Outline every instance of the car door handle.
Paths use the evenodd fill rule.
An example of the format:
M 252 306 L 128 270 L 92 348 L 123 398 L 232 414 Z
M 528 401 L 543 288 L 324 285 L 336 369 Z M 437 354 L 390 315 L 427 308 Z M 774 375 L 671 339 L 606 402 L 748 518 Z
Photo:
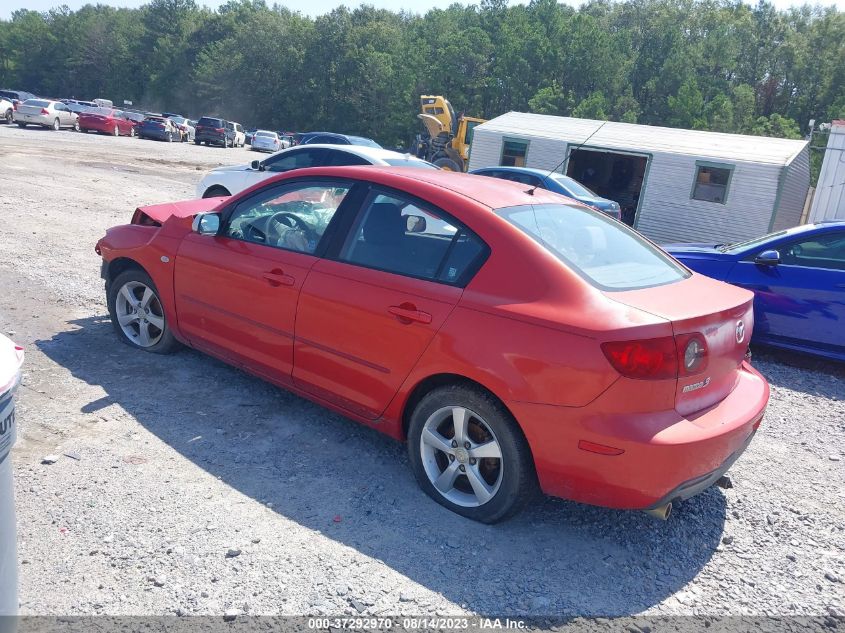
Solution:
M 432 315 L 423 311 L 421 311 L 411 304 L 403 304 L 399 306 L 389 306 L 387 312 L 397 317 L 400 321 L 405 323 L 416 322 L 427 324 L 432 323 Z
M 275 269 L 263 273 L 263 278 L 272 286 L 276 287 L 281 285 L 288 286 L 293 286 L 295 282 L 294 277 L 286 274 L 280 269 Z

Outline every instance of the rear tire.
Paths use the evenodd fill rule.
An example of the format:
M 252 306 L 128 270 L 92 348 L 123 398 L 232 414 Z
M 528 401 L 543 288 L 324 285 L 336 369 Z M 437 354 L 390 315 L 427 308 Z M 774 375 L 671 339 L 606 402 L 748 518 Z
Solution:
M 116 124 L 113 131 L 113 136 L 117 137 L 120 135 L 119 128 Z
M 12 109 L 8 109 L 5 113 L 4 117 L 7 125 L 11 125 L 13 121 L 13 111 Z
M 169 328 L 159 293 L 150 277 L 144 271 L 132 268 L 119 274 L 108 286 L 107 299 L 109 313 L 115 330 L 122 342 L 135 348 L 154 353 L 164 354 L 174 352 L 180 346 Z
M 79 120 L 75 121 L 72 129 L 74 130 L 72 131 L 78 132 L 80 131 L 80 127 L 78 121 Z
M 199 145 L 198 146 L 202 144 L 202 142 L 198 140 L 195 139 L 194 141 L 195 145 Z
M 59 131 L 61 126 L 60 125 L 60 121 L 57 117 L 53 122 L 52 126 L 52 130 L 57 131 Z
M 411 415 L 408 433 L 408 448 L 411 467 L 420 486 L 435 501 L 462 516 L 485 523 L 496 523 L 515 514 L 536 495 L 538 489 L 532 456 L 527 442 L 513 417 L 495 397 L 480 388 L 457 384 L 434 389 L 422 398 Z
M 26 123 L 18 122 L 17 121 L 17 125 L 21 128 L 25 128 L 27 125 Z
M 129 134 L 130 138 L 135 137 L 135 130 L 134 126 L 132 127 L 130 127 L 130 129 Z
M 167 138 L 166 137 L 167 142 L 172 143 L 173 141 L 173 137 L 172 133 L 168 133 Z

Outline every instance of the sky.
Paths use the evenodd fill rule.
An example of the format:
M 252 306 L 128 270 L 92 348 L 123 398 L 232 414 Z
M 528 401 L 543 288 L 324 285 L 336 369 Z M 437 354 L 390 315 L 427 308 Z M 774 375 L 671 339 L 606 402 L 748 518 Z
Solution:
M 0 0 L 0 19 L 8 19 L 13 11 L 21 8 L 42 11 L 64 4 L 73 10 L 89 3 L 97 4 L 97 0 Z M 322 15 L 342 4 L 352 7 L 362 4 L 360 0 L 293 0 L 278 2 L 293 10 L 297 10 L 309 15 Z M 424 14 L 430 8 L 445 8 L 456 0 L 427 0 L 423 2 L 412 0 L 367 0 L 367 4 L 396 11 L 404 9 Z M 139 7 L 148 0 L 100 0 L 99 3 L 123 7 Z M 845 0 L 811 0 L 811 4 L 820 4 L 824 6 L 835 6 L 840 10 L 845 11 Z M 773 0 L 773 4 L 781 10 L 794 5 L 804 4 L 803 0 Z M 203 4 L 214 9 L 226 0 L 198 0 L 198 4 Z M 581 2 L 577 0 L 562 0 L 566 3 L 577 6 Z M 477 2 L 461 1 L 461 4 L 472 4 Z M 269 5 L 273 5 L 273 0 L 268 0 Z

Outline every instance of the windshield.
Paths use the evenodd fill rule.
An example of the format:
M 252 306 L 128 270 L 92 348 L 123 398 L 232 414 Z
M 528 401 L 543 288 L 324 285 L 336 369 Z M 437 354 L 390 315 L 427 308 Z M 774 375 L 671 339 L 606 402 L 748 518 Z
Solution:
M 379 144 L 372 140 L 367 138 L 355 136 L 348 136 L 348 138 L 353 145 L 367 146 L 377 148 L 382 148 Z
M 784 230 L 771 233 L 766 235 L 741 242 L 717 245 L 718 250 L 722 252 L 736 252 L 744 250 L 782 236 L 786 235 L 788 231 Z
M 551 177 L 557 182 L 567 189 L 572 195 L 576 196 L 596 198 L 597 194 L 586 187 L 577 181 L 569 177 L 558 174 L 552 174 Z
M 413 167 L 435 169 L 439 169 L 430 163 L 413 157 L 404 157 L 402 158 L 390 158 L 384 159 L 385 163 L 392 166 L 398 166 Z
M 595 211 L 558 204 L 529 205 L 498 209 L 496 213 L 531 237 L 592 285 L 600 289 L 613 291 L 639 289 L 672 283 L 688 277 L 689 273 L 670 257 L 647 241 L 634 231 Z

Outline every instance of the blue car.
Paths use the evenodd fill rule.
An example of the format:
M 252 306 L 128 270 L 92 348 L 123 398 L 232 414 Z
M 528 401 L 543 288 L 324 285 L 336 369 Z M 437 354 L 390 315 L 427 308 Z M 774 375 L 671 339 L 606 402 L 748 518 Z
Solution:
M 776 232 L 756 239 L 732 244 L 676 244 L 663 246 L 667 251 L 691 269 L 713 278 L 752 290 L 755 294 L 754 308 L 755 318 L 753 337 L 755 342 L 845 361 L 845 221 L 827 221 Z
M 567 176 L 560 174 L 531 168 L 498 166 L 472 170 L 468 173 L 514 181 L 549 190 L 576 200 L 596 209 L 616 219 L 621 219 L 621 212 L 620 205 L 616 202 L 599 196 L 577 181 Z

